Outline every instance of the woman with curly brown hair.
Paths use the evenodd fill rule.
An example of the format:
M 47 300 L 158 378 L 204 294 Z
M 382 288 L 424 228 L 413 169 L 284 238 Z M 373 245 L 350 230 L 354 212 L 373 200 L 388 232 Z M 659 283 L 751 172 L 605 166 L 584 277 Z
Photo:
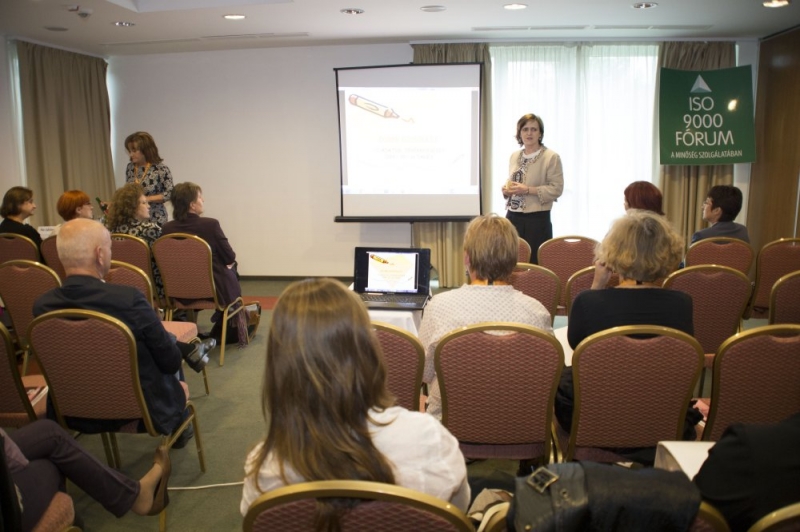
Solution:
M 328 480 L 366 480 L 400 485 L 438 497 L 466 510 L 469 500 L 465 463 L 456 439 L 433 416 L 396 406 L 386 384 L 387 373 L 382 353 L 365 307 L 359 298 L 338 281 L 331 279 L 310 279 L 292 284 L 284 291 L 274 310 L 268 338 L 262 394 L 262 409 L 268 426 L 266 438 L 248 456 L 241 508 L 243 516 L 259 495 L 283 486 L 307 481 Z M 340 502 L 331 501 L 318 504 L 318 530 L 335 530 L 341 512 L 347 508 Z
M 114 193 L 105 222 L 106 226 L 111 233 L 122 233 L 142 238 L 151 248 L 154 241 L 161 236 L 162 230 L 160 226 L 150 221 L 150 207 L 141 185 L 129 183 L 120 188 Z M 164 296 L 163 284 L 160 273 L 154 259 L 151 255 L 151 265 L 155 287 L 159 300 L 163 300 Z

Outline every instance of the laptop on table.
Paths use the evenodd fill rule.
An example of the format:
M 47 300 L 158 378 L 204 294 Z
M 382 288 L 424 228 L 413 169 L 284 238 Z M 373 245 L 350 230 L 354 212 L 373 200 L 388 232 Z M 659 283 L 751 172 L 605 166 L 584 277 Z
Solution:
M 422 310 L 430 297 L 430 249 L 414 248 L 356 247 L 354 262 L 354 290 L 370 309 Z

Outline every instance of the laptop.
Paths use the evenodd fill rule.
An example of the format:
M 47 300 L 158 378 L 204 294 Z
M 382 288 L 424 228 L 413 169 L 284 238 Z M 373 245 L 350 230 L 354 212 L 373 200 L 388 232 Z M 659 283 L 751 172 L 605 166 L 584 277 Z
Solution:
M 430 297 L 430 249 L 412 248 L 356 247 L 354 263 L 354 291 L 358 293 L 369 309 L 422 310 Z

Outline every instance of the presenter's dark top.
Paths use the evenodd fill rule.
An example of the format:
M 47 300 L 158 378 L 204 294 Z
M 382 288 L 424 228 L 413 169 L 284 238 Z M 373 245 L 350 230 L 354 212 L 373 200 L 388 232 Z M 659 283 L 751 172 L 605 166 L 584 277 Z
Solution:
M 578 295 L 572 305 L 568 323 L 568 342 L 574 350 L 582 340 L 595 333 L 618 326 L 639 325 L 653 325 L 669 327 L 693 335 L 693 306 L 691 296 L 682 292 L 658 288 L 608 288 L 597 290 L 585 290 Z
M 17 234 L 28 237 L 36 244 L 37 248 L 41 247 L 42 240 L 41 237 L 36 229 L 28 224 L 18 222 L 9 218 L 5 218 L 0 224 L 0 233 L 8 233 Z

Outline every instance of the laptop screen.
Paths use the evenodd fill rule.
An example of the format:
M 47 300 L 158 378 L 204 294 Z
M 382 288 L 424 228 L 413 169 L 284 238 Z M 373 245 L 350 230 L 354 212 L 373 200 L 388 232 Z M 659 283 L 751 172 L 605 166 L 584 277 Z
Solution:
M 414 248 L 393 248 L 359 247 L 355 249 L 354 284 L 354 290 L 359 293 L 369 292 L 428 295 L 429 290 L 430 250 Z

